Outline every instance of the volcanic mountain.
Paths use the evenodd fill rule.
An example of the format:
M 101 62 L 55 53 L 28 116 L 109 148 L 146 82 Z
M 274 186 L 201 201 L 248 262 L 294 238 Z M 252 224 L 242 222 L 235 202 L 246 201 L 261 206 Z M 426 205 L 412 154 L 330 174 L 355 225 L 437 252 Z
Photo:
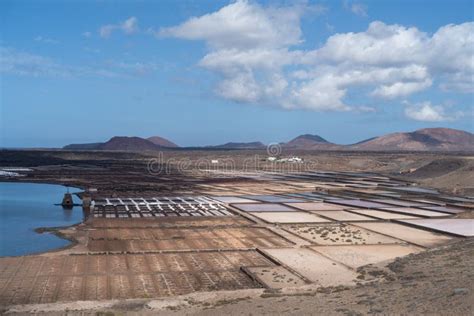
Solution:
M 332 150 L 341 149 L 341 145 L 334 144 L 317 135 L 305 134 L 306 135 L 301 135 L 286 143 L 281 144 L 283 147 L 291 149 L 319 149 Z
M 74 144 L 68 145 L 63 147 L 64 149 L 75 150 L 104 150 L 127 151 L 141 151 L 160 150 L 164 148 L 175 148 L 179 146 L 163 138 L 156 136 L 145 139 L 139 137 L 135 137 L 115 136 L 106 142 L 102 143 Z
M 153 136 L 146 139 L 156 145 L 163 147 L 171 148 L 175 148 L 179 147 L 178 145 L 162 137 L 158 136 Z
M 130 151 L 144 151 L 155 150 L 160 149 L 160 146 L 156 145 L 150 141 L 142 138 L 136 137 L 127 137 L 117 136 L 112 138 L 108 141 L 102 144 L 98 149 L 105 150 Z
M 464 131 L 446 128 L 425 128 L 413 132 L 403 133 L 395 133 L 373 138 L 348 146 L 347 149 L 360 150 L 389 151 L 403 150 L 401 151 L 459 151 L 474 150 L 474 134 Z

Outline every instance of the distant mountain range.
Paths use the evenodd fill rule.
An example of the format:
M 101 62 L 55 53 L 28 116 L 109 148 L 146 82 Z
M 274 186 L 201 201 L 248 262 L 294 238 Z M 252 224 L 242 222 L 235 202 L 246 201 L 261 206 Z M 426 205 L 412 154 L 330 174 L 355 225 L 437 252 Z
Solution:
M 443 128 L 429 128 L 407 133 L 394 133 L 366 140 L 350 146 L 354 149 L 371 150 L 400 150 L 423 151 L 431 151 L 436 150 L 443 151 L 474 150 L 474 134 L 459 130 Z
M 464 131 L 454 129 L 442 128 L 428 128 L 406 133 L 394 133 L 372 138 L 350 145 L 341 145 L 332 143 L 317 135 L 306 134 L 297 137 L 288 142 L 281 143 L 282 148 L 289 150 L 352 150 L 375 151 L 474 151 L 474 134 Z M 129 151 L 149 151 L 167 149 L 180 148 L 178 145 L 164 138 L 158 136 L 154 136 L 146 139 L 138 137 L 113 137 L 109 141 L 102 143 L 74 144 L 68 145 L 62 148 L 70 150 L 106 150 Z M 266 145 L 261 142 L 230 142 L 222 145 L 201 147 L 204 149 L 249 149 L 258 150 L 265 149 Z

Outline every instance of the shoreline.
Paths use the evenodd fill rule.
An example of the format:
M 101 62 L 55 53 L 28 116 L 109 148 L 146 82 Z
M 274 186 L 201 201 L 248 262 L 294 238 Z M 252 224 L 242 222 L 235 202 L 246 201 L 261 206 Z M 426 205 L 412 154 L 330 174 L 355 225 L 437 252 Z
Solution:
M 70 249 L 79 244 L 79 242 L 73 235 L 69 235 L 60 231 L 70 229 L 74 229 L 81 225 L 85 223 L 84 216 L 80 221 L 70 225 L 66 226 L 45 227 L 45 226 L 33 228 L 33 231 L 38 234 L 49 233 L 60 239 L 65 240 L 69 242 L 68 244 L 57 248 L 47 250 L 43 250 L 35 252 L 30 252 L 26 254 L 16 255 L 12 255 L 0 256 L 0 258 L 13 258 L 30 256 L 41 255 L 58 252 Z M 56 182 L 48 181 L 32 181 L 29 178 L 28 181 L 21 181 L 24 179 L 1 179 L 0 183 L 4 183 L 43 184 L 62 186 L 80 190 L 85 190 L 76 186 L 66 186 L 65 184 Z M 5 180 L 14 180 L 12 181 L 3 181 Z M 82 213 L 82 207 L 80 207 L 81 211 Z M 80 206 L 75 206 L 78 208 Z

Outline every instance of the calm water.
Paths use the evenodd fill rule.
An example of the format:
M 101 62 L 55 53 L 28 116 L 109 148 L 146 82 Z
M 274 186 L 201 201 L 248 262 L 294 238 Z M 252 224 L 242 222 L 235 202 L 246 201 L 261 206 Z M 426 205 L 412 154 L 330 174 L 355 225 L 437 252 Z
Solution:
M 0 256 L 16 256 L 46 251 L 62 247 L 68 245 L 70 242 L 49 233 L 38 234 L 33 230 L 40 227 L 51 227 L 68 226 L 82 221 L 83 216 L 82 211 L 82 207 L 75 207 L 71 210 L 65 210 L 60 206 L 53 205 L 61 202 L 63 196 L 66 191 L 65 187 L 58 185 L 23 183 L 10 183 L 0 182 Z M 79 203 L 81 200 L 74 196 L 75 202 Z M 75 192 L 80 190 L 70 188 L 70 192 Z

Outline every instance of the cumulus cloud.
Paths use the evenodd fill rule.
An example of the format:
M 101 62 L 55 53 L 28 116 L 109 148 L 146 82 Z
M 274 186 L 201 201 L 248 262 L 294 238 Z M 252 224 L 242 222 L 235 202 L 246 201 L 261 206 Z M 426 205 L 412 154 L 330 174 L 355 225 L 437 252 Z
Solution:
M 207 43 L 208 51 L 197 64 L 218 75 L 216 91 L 221 97 L 238 102 L 275 105 L 283 108 L 334 111 L 357 110 L 361 106 L 348 104 L 347 97 L 351 91 L 366 91 L 367 97 L 377 99 L 391 99 L 404 98 L 432 87 L 435 81 L 442 89 L 469 92 L 472 88 L 474 45 L 474 23 L 444 26 L 431 35 L 416 28 L 399 25 L 388 25 L 380 21 L 371 22 L 366 31 L 335 34 L 329 37 L 319 48 L 304 50 L 298 47 L 304 40 L 300 25 L 303 15 L 309 11 L 302 5 L 285 7 L 263 6 L 253 2 L 241 0 L 232 3 L 214 12 L 190 19 L 178 25 L 161 29 L 153 33 L 159 37 L 172 37 L 187 40 L 199 40 Z
M 439 105 L 433 105 L 428 101 L 419 103 L 412 104 L 405 102 L 406 106 L 405 111 L 405 116 L 408 118 L 419 121 L 427 122 L 431 122 L 452 121 L 464 115 L 462 112 L 456 112 L 448 115 L 445 106 Z
M 204 40 L 211 46 L 216 49 L 251 49 L 267 47 L 277 48 L 290 46 L 301 42 L 301 30 L 299 26 L 300 17 L 303 12 L 301 7 L 293 7 L 289 10 L 274 7 L 268 8 L 263 8 L 257 4 L 253 4 L 246 1 L 238 1 L 228 5 L 213 13 L 207 14 L 200 17 L 194 17 L 178 26 L 166 28 L 162 28 L 157 34 L 158 36 L 169 37 L 176 37 L 191 40 Z
M 138 19 L 135 17 L 131 17 L 126 20 L 118 24 L 110 24 L 102 26 L 99 30 L 99 34 L 102 38 L 106 38 L 110 37 L 113 32 L 118 30 L 128 35 L 136 32 L 139 30 L 138 23 Z

